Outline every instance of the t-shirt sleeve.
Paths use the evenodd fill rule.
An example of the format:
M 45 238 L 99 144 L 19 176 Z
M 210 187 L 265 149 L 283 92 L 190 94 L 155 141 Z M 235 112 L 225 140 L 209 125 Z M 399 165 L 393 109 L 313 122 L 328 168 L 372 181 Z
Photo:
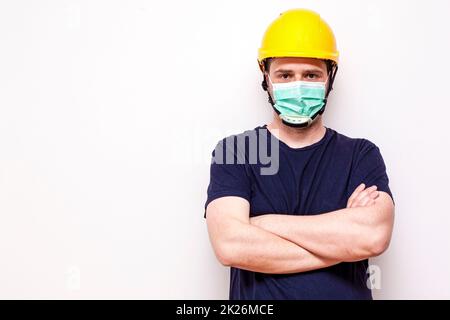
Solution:
M 210 168 L 210 180 L 207 192 L 207 199 L 204 208 L 204 218 L 206 218 L 206 209 L 209 203 L 218 198 L 228 196 L 234 196 L 241 197 L 249 201 L 251 196 L 251 184 L 245 163 L 240 163 L 237 159 L 237 152 L 242 152 L 239 150 L 235 150 L 236 146 L 234 142 L 230 143 L 230 140 L 226 138 L 218 142 L 212 154 L 212 158 Z
M 362 140 L 352 171 L 347 191 L 347 200 L 357 187 L 357 186 L 363 183 L 368 187 L 376 185 L 378 191 L 383 191 L 389 194 L 395 204 L 394 198 L 389 186 L 389 179 L 386 170 L 385 162 L 384 161 L 379 148 L 369 140 L 363 139 Z

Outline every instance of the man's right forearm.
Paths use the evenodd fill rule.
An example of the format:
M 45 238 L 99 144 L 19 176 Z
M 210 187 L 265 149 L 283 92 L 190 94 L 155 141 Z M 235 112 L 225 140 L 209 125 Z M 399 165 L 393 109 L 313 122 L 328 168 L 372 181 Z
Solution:
M 262 273 L 279 274 L 296 273 L 309 271 L 326 267 L 339 263 L 340 261 L 333 260 L 320 257 L 308 251 L 294 243 L 284 239 L 274 234 L 261 229 L 248 223 L 240 221 L 234 221 L 231 226 L 225 228 L 231 232 L 225 232 L 222 228 L 222 234 L 225 234 L 223 250 L 224 250 L 223 259 L 222 263 L 238 268 Z

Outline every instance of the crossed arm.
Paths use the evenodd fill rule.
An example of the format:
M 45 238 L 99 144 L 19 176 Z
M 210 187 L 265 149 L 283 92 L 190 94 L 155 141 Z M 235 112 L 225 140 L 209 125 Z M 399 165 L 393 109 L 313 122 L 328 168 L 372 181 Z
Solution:
M 249 203 L 245 199 L 237 197 L 222 197 L 211 202 L 207 209 L 207 222 L 210 239 L 215 253 L 219 261 L 225 265 L 258 272 L 279 274 L 303 272 L 322 268 L 346 261 L 357 261 L 381 254 L 388 247 L 392 231 L 394 208 L 392 200 L 386 192 L 378 192 L 374 186 L 366 189 L 364 185 L 360 185 L 348 200 L 347 208 L 318 215 L 308 216 L 297 216 L 277 214 L 267 214 L 249 219 Z

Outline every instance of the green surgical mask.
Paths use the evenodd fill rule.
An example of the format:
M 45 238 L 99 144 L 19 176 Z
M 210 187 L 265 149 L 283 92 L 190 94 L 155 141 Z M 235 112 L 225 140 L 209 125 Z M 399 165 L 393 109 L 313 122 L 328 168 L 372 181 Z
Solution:
M 273 83 L 269 77 L 268 77 L 273 89 L 274 108 L 279 112 L 280 118 L 289 125 L 300 125 L 305 124 L 310 125 L 317 114 L 326 103 L 326 82 L 319 82 L 299 81 L 283 83 Z

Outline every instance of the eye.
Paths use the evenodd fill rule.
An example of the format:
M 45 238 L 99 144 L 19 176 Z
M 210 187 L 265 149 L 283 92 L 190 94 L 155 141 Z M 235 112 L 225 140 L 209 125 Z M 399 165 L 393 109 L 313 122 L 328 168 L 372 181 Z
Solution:
M 308 79 L 313 80 L 318 78 L 319 76 L 317 74 L 313 73 L 307 73 L 306 75 L 306 79 Z
M 286 73 L 284 73 L 280 75 L 280 78 L 284 80 L 286 80 L 290 78 L 290 74 Z

